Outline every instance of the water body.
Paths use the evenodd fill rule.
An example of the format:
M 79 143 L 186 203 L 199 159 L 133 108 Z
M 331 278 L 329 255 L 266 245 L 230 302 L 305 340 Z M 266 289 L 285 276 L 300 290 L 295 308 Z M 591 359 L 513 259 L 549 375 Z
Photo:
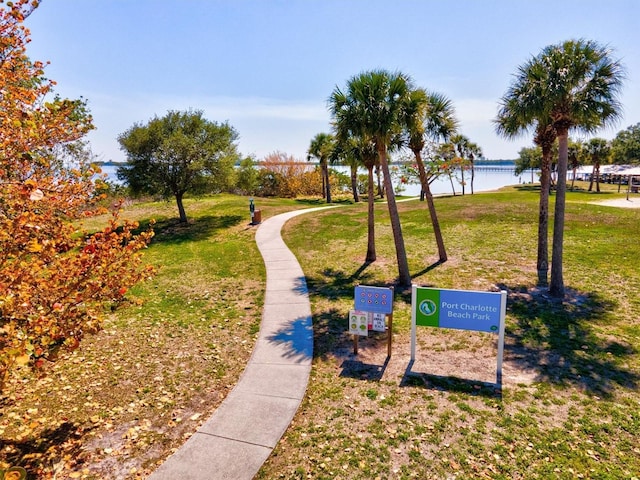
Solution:
M 528 171 L 519 176 L 514 175 L 514 165 L 487 166 L 481 165 L 475 167 L 474 192 L 478 192 L 494 190 L 506 186 L 520 183 L 531 182 L 531 173 Z M 452 186 L 448 176 L 441 176 L 431 184 L 431 190 L 433 194 L 453 194 Z M 118 166 L 108 164 L 101 167 L 102 171 L 107 174 L 108 180 L 114 183 L 120 183 L 117 178 L 116 173 Z M 421 187 L 416 184 L 409 184 L 403 185 L 404 189 L 400 194 L 411 196 L 419 196 Z M 471 173 L 469 170 L 465 175 L 466 184 L 465 189 L 465 193 L 471 193 Z M 456 194 L 462 194 L 462 187 L 458 179 L 453 178 L 453 184 Z M 332 167 L 347 174 L 349 171 L 348 167 L 339 167 Z M 538 181 L 537 175 L 534 175 L 534 181 Z M 363 169 L 361 173 L 366 174 L 366 170 Z
M 481 165 L 475 167 L 474 186 L 474 192 L 478 192 L 495 190 L 506 186 L 531 182 L 531 173 L 527 172 L 517 177 L 514 173 L 514 165 L 509 165 L 489 166 Z M 454 190 L 456 194 L 462 194 L 462 186 L 459 180 L 459 171 L 457 177 L 452 179 L 453 183 L 453 189 L 451 181 L 448 176 L 442 175 L 430 184 L 430 189 L 433 195 L 444 194 L 452 194 Z M 403 191 L 397 193 L 407 196 L 420 196 L 421 186 L 417 184 L 407 184 L 402 186 Z M 465 172 L 465 194 L 471 193 L 471 171 Z M 348 174 L 349 170 L 347 167 L 334 167 L 338 170 Z M 538 181 L 537 175 L 534 175 L 534 181 Z M 367 170 L 363 170 L 359 173 L 365 174 Z

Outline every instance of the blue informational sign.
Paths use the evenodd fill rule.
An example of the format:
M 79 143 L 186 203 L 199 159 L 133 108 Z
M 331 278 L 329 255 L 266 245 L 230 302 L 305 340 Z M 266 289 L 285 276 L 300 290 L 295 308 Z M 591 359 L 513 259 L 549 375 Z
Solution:
M 412 296 L 411 361 L 415 360 L 416 352 L 416 326 L 425 326 L 479 331 L 498 334 L 497 371 L 497 384 L 501 385 L 502 379 L 502 369 L 507 292 L 486 292 L 429 288 L 412 285 Z
M 416 288 L 416 325 L 480 331 L 498 333 L 502 315 L 501 300 L 501 292 L 484 292 L 423 288 Z
M 355 288 L 355 297 L 354 306 L 356 310 L 371 312 L 376 313 L 391 314 L 393 310 L 393 289 L 385 287 L 357 286 Z

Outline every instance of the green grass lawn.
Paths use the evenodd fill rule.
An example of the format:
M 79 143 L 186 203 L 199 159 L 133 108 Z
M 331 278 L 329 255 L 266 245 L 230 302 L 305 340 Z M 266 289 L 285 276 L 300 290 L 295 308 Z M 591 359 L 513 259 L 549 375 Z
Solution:
M 568 478 L 634 478 L 640 476 L 640 358 L 638 351 L 640 328 L 640 210 L 605 207 L 589 203 L 616 196 L 613 190 L 596 196 L 583 191 L 568 193 L 567 202 L 564 267 L 568 297 L 560 303 L 535 287 L 536 271 L 537 192 L 515 188 L 498 192 L 435 199 L 449 257 L 445 264 L 435 265 L 438 256 L 426 206 L 418 202 L 399 203 L 413 281 L 419 285 L 484 291 L 507 289 L 508 299 L 503 390 L 495 390 L 495 340 L 488 334 L 450 330 L 418 329 L 417 361 L 409 368 L 410 297 L 407 292 L 396 292 L 392 359 L 386 359 L 385 334 L 359 341 L 359 355 L 353 356 L 352 340 L 346 333 L 346 314 L 353 305 L 353 289 L 356 284 L 392 285 L 397 275 L 386 205 L 377 206 L 378 261 L 366 266 L 366 211 L 364 205 L 297 217 L 286 225 L 285 238 L 298 257 L 307 276 L 312 297 L 315 333 L 315 360 L 308 394 L 295 420 L 258 478 L 368 479 L 373 478 Z
M 568 296 L 560 303 L 534 287 L 538 194 L 530 185 L 497 192 L 435 199 L 449 260 L 440 266 L 426 205 L 417 201 L 399 203 L 411 272 L 418 285 L 486 291 L 504 289 L 509 293 L 503 387 L 495 390 L 495 336 L 483 333 L 419 328 L 416 362 L 409 368 L 410 294 L 396 289 L 392 359 L 386 360 L 386 333 L 361 340 L 359 355 L 354 357 L 345 319 L 357 284 L 392 285 L 397 273 L 386 204 L 376 205 L 377 261 L 366 265 L 366 204 L 344 203 L 340 208 L 298 216 L 285 225 L 283 235 L 303 266 L 311 294 L 315 341 L 315 356 L 308 393 L 292 425 L 257 477 L 262 479 L 489 478 L 588 478 L 611 479 L 640 477 L 640 353 L 640 278 L 639 259 L 640 210 L 598 206 L 589 202 L 618 197 L 613 188 L 599 195 L 579 191 L 568 193 L 564 270 Z M 13 379 L 2 400 L 0 465 L 22 464 L 37 478 L 144 478 L 208 418 L 234 385 L 252 351 L 261 316 L 265 278 L 264 265 L 253 240 L 256 228 L 249 225 L 248 198 L 226 195 L 187 201 L 188 227 L 177 224 L 173 203 L 137 203 L 126 208 L 123 215 L 147 223 L 156 218 L 156 236 L 143 258 L 159 268 L 156 276 L 131 290 L 128 306 L 109 315 L 102 332 L 85 340 L 80 349 L 50 367 L 45 377 L 37 378 L 24 371 Z M 281 212 L 320 204 L 317 200 L 256 199 L 264 219 Z

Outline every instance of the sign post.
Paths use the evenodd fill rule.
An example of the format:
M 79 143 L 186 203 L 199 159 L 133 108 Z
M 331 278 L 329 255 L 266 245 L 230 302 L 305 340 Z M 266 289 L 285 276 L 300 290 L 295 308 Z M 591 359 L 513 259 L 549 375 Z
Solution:
M 415 361 L 416 339 L 416 326 L 425 326 L 469 330 L 486 332 L 498 334 L 497 370 L 497 383 L 502 384 L 502 368 L 504 345 L 504 327 L 506 312 L 507 291 L 495 292 L 485 292 L 426 288 L 412 285 L 411 361 Z
M 392 345 L 393 310 L 394 288 L 383 287 L 361 286 L 355 286 L 354 303 L 355 310 L 350 311 L 350 334 L 353 325 L 352 316 L 354 312 L 359 312 L 366 313 L 368 317 L 367 323 L 375 331 L 385 331 L 385 316 L 388 316 L 388 336 L 387 343 L 388 357 L 391 357 Z M 358 336 L 367 336 L 369 327 L 363 331 L 366 332 L 354 336 L 354 354 L 358 354 Z

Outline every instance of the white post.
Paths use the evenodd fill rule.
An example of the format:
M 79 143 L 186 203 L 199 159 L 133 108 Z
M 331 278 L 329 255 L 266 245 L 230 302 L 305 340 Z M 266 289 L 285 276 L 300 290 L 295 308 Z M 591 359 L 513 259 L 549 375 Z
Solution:
M 501 292 L 501 306 L 499 332 L 498 344 L 497 363 L 497 384 L 501 389 L 502 381 L 502 369 L 504 346 L 504 342 L 505 322 L 506 312 L 507 292 L 503 290 Z
M 417 293 L 417 288 L 415 284 L 412 285 L 411 302 L 411 361 L 415 361 L 416 341 L 416 311 L 417 307 L 416 303 Z

